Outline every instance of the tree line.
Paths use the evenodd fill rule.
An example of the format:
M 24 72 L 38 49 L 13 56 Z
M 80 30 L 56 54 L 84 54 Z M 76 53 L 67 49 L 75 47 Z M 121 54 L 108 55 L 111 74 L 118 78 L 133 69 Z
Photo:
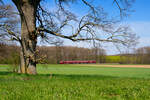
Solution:
M 97 62 L 104 63 L 105 61 L 105 57 L 106 53 L 104 49 L 98 48 L 85 48 L 81 47 L 65 46 L 38 46 L 37 49 L 37 58 L 38 62 L 36 63 L 49 64 L 57 64 L 61 61 L 72 60 L 96 60 Z M 3 44 L 1 42 L 0 47 L 0 63 L 3 64 L 12 64 L 17 63 L 18 65 L 20 61 L 19 50 L 20 52 L 20 47 L 15 45 L 11 45 Z
M 116 55 L 108 56 L 105 57 L 105 63 L 113 63 L 128 64 L 150 64 L 150 58 L 149 60 L 150 56 L 150 47 L 148 46 L 146 47 L 141 47 L 136 49 L 131 53 L 124 53 Z
M 106 51 L 104 49 L 100 48 L 93 47 L 93 48 L 74 47 L 72 47 L 74 46 L 38 46 L 37 49 L 37 59 L 39 60 L 38 63 L 45 64 L 57 64 L 61 61 L 74 60 L 96 60 L 98 64 L 99 63 L 112 63 L 129 64 L 150 64 L 150 47 L 142 47 L 135 50 L 134 53 L 129 53 L 131 54 L 126 53 L 112 56 L 106 55 Z M 15 45 L 10 45 L 2 43 L 0 43 L 0 64 L 13 64 L 18 65 L 20 62 L 20 57 L 19 55 L 20 47 Z

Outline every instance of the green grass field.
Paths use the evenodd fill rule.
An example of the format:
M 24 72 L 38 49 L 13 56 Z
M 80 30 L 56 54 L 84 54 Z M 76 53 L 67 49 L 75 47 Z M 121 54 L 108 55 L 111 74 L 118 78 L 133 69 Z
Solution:
M 12 65 L 0 65 L 0 100 L 149 100 L 150 98 L 150 69 L 148 68 L 117 68 L 111 67 L 95 66 L 91 66 L 69 65 L 38 65 L 37 69 L 38 73 L 39 74 L 35 76 L 33 75 L 29 75 L 17 74 L 9 72 L 10 68 L 8 68 Z

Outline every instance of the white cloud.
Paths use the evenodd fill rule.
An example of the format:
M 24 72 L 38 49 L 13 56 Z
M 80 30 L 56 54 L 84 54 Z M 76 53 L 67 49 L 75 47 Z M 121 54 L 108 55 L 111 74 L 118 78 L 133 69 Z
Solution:
M 129 23 L 134 32 L 140 37 L 139 41 L 139 45 L 138 43 L 137 47 L 150 46 L 150 23 L 148 20 L 147 22 L 145 21 L 146 22 L 142 21 L 144 22 L 140 21 L 138 22 L 131 22 Z
M 91 48 L 92 46 L 92 44 L 88 42 L 74 42 L 70 40 L 65 40 L 64 43 L 64 45 L 69 46 L 74 46 L 78 47 Z
M 150 39 L 150 22 L 144 22 L 141 21 L 137 22 L 130 22 L 129 24 L 133 30 L 135 32 L 136 32 L 137 35 L 141 36 L 141 38 L 144 37 L 149 37 Z
M 139 47 L 150 46 L 150 37 L 141 37 L 139 40 L 139 44 L 136 46 Z

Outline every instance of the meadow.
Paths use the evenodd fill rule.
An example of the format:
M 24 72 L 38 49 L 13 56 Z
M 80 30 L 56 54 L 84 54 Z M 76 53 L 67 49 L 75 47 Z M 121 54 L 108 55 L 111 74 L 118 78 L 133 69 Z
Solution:
M 127 68 L 109 67 L 105 67 L 102 65 L 95 66 L 77 65 L 56 65 L 52 64 L 54 65 L 39 65 L 37 66 L 37 70 L 38 74 L 37 75 L 33 75 L 19 74 L 10 72 L 11 66 L 12 65 L 0 65 L 0 100 L 149 100 L 150 98 L 150 68 Z

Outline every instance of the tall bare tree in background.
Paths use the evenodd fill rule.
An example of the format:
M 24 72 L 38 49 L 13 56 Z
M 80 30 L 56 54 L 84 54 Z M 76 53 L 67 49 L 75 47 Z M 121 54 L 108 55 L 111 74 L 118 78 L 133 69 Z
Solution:
M 62 59 L 62 53 L 61 55 L 62 51 L 63 46 L 62 48 L 64 40 L 63 42 L 61 39 L 57 38 L 52 44 L 56 45 L 55 46 L 56 56 L 56 63 L 59 64 L 59 63 Z
M 102 47 L 100 43 L 93 43 L 94 47 L 93 46 L 94 58 L 98 63 L 104 63 L 105 59 L 105 57 L 106 53 L 104 49 L 102 49 Z
M 135 52 L 136 56 L 137 56 L 136 63 L 143 64 L 149 64 L 150 62 L 150 58 L 149 60 L 150 56 L 150 47 L 140 47 L 142 48 L 138 48 Z
M 56 10 L 51 11 L 41 3 L 46 2 L 52 3 L 50 1 L 46 0 L 12 0 L 12 1 L 15 5 L 19 13 L 21 21 L 21 35 L 16 35 L 16 32 L 7 28 L 8 33 L 12 36 L 14 40 L 19 41 L 19 42 L 21 46 L 21 51 L 20 55 L 21 59 L 20 73 L 36 74 L 36 62 L 37 64 L 36 55 L 36 48 L 37 42 L 38 37 L 40 37 L 46 41 L 50 40 L 55 36 L 68 39 L 74 41 L 83 41 L 87 40 L 88 41 L 93 40 L 101 42 L 111 42 L 120 43 L 124 45 L 130 44 L 130 43 L 136 41 L 135 36 L 132 32 L 128 30 L 128 27 L 120 26 L 115 26 L 117 25 L 116 21 L 114 21 L 107 16 L 102 7 L 97 7 L 93 4 L 92 3 L 93 0 L 79 0 L 81 1 L 75 0 L 55 0 L 55 6 Z M 76 17 L 76 13 L 72 13 L 67 7 L 67 5 L 71 5 L 77 2 L 81 2 L 90 10 L 86 14 L 81 17 Z M 116 6 L 117 6 L 120 11 L 121 16 L 126 15 L 129 10 L 133 1 L 134 0 L 112 0 Z M 70 30 L 66 32 L 66 29 Z M 106 34 L 101 34 L 104 33 Z

